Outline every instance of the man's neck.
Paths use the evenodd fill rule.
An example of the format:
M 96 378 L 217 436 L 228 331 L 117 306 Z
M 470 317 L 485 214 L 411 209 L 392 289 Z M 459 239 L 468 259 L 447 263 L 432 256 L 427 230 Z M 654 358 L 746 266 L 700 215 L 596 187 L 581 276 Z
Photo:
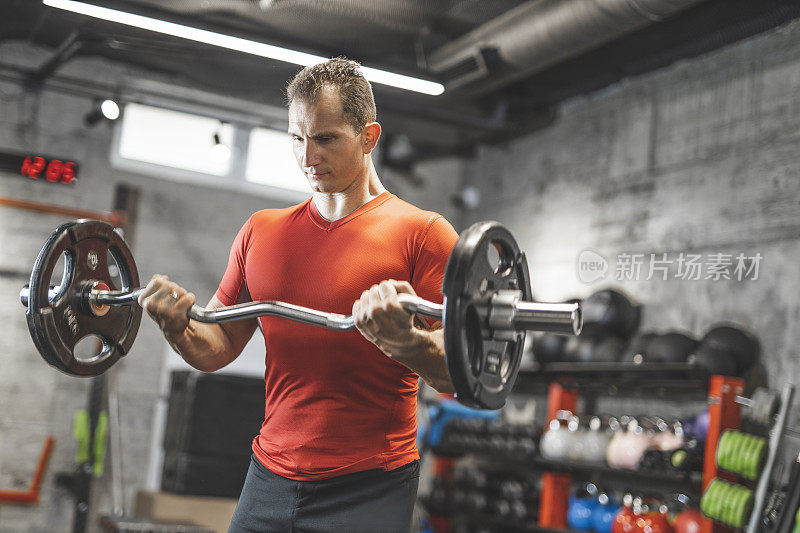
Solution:
M 351 187 L 344 191 L 336 193 L 326 193 L 314 192 L 313 197 L 313 202 L 319 214 L 328 221 L 335 221 L 345 217 L 381 194 L 386 190 L 381 183 L 374 167 L 370 164 L 366 176 L 362 179 L 356 180 Z

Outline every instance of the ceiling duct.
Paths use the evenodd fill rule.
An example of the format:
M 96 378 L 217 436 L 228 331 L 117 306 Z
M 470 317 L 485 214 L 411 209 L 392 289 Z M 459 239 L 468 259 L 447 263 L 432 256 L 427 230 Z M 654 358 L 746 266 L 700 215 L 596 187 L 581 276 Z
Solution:
M 704 0 L 530 0 L 482 25 L 461 37 L 435 50 L 428 59 L 430 69 L 444 78 L 448 89 L 467 87 L 472 91 L 483 92 L 503 86 L 589 50 L 698 4 Z M 488 57 L 494 58 L 492 62 L 487 61 Z

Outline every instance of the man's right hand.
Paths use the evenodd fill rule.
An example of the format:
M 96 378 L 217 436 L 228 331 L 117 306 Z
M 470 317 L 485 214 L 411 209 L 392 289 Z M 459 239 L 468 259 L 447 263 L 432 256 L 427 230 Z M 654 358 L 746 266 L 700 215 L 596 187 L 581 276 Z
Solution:
M 177 284 L 168 280 L 167 276 L 157 274 L 153 276 L 138 299 L 138 302 L 158 325 L 168 340 L 179 338 L 189 325 L 188 311 L 195 302 L 196 298 L 193 293 L 188 292 Z

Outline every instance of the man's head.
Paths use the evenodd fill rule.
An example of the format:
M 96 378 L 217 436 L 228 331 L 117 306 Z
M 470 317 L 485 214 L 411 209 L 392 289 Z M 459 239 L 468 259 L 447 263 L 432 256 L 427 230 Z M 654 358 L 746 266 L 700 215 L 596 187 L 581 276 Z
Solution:
M 371 165 L 370 155 L 380 137 L 381 127 L 375 120 L 375 105 L 370 85 L 363 76 L 357 63 L 343 59 L 334 59 L 324 63 L 305 68 L 296 75 L 287 88 L 287 100 L 289 107 L 289 130 L 296 159 L 314 191 L 326 193 L 336 193 L 351 190 L 356 186 L 367 184 L 374 169 Z
M 341 98 L 342 116 L 346 122 L 350 124 L 356 133 L 360 132 L 365 125 L 376 121 L 376 108 L 373 93 L 370 83 L 365 79 L 357 62 L 341 58 L 336 58 L 328 61 L 307 67 L 298 72 L 287 87 L 287 102 L 289 106 L 296 100 L 309 104 L 316 104 L 324 89 L 335 89 Z

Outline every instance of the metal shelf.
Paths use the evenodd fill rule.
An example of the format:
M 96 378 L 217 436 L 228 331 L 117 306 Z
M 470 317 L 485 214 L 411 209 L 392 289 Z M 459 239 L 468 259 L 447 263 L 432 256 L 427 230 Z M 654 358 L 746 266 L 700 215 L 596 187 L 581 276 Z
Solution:
M 523 456 L 499 456 L 495 454 L 477 452 L 453 453 L 441 448 L 433 448 L 433 452 L 438 455 L 446 457 L 458 457 L 464 455 L 469 455 L 483 460 L 488 466 L 499 469 L 507 469 L 517 471 L 521 469 L 532 470 L 538 472 L 550 472 L 564 474 L 568 474 L 588 480 L 599 480 L 617 482 L 640 482 L 647 486 L 657 485 L 659 488 L 684 492 L 697 496 L 701 495 L 702 481 L 702 472 L 665 472 L 616 468 L 610 467 L 604 463 L 573 462 L 557 461 L 544 458 L 540 456 L 527 457 Z
M 558 383 L 566 389 L 577 390 L 583 393 L 593 393 L 614 396 L 625 396 L 674 397 L 675 393 L 702 399 L 707 394 L 709 375 L 705 368 L 687 363 L 644 363 L 638 364 L 630 362 L 609 363 L 595 362 L 578 363 L 574 362 L 560 362 L 556 363 L 538 364 L 520 370 L 513 391 L 524 393 L 544 393 L 552 382 Z

